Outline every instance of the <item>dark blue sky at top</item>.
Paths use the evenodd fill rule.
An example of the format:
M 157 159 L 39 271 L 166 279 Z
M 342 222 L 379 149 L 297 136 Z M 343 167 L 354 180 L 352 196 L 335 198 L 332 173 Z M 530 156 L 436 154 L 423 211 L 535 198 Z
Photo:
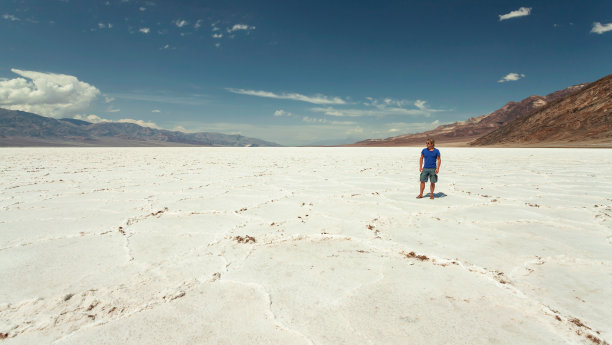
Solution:
M 51 115 L 117 121 L 122 119 L 141 120 L 159 128 L 237 133 L 291 145 L 323 142 L 336 143 L 416 132 L 495 111 L 509 101 L 518 101 L 532 94 L 544 95 L 577 83 L 594 81 L 612 72 L 612 31 L 592 32 L 595 23 L 612 24 L 612 1 L 413 1 L 147 1 L 5 0 L 0 3 L 0 94 L 0 106 L 47 111 Z M 50 86 L 47 104 L 35 104 L 33 78 L 18 71 L 30 71 L 53 75 L 70 75 L 100 92 L 78 106 L 61 108 L 52 102 L 62 102 Z M 28 99 L 8 95 L 14 78 L 23 78 L 32 83 Z M 531 9 L 529 14 L 501 21 L 499 17 L 523 7 Z M 517 73 L 518 79 L 500 83 L 509 73 Z M 77 92 L 64 102 L 74 102 Z

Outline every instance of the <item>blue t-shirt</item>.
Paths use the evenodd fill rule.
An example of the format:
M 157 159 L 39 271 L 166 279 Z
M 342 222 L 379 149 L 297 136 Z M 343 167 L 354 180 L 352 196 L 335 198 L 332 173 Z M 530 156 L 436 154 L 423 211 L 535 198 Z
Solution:
M 440 153 L 438 149 L 434 148 L 431 152 L 426 148 L 425 147 L 422 151 L 422 155 L 424 156 L 425 160 L 423 168 L 431 168 L 435 169 L 436 167 L 436 163 L 437 157 L 440 157 Z

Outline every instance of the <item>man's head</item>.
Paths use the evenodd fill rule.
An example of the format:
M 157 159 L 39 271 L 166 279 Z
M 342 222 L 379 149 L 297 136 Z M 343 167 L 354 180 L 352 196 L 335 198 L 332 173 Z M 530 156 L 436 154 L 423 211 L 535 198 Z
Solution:
M 432 147 L 431 148 L 435 147 L 435 140 L 431 138 L 429 138 L 426 140 L 426 144 L 428 148 Z

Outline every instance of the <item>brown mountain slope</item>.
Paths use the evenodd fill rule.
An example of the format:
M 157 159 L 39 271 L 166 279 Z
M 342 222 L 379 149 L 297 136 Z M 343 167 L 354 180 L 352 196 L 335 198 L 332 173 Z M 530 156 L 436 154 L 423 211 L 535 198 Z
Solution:
M 397 136 L 384 139 L 370 139 L 356 143 L 348 146 L 406 146 L 423 145 L 426 139 L 430 137 L 435 138 L 437 144 L 444 145 L 454 144 L 457 145 L 464 145 L 493 131 L 515 120 L 549 104 L 583 89 L 588 84 L 580 84 L 543 96 L 533 95 L 519 102 L 509 102 L 503 107 L 489 114 L 471 118 L 467 120 L 439 126 L 433 130 L 420 133 Z
M 612 74 L 588 85 L 578 92 L 550 104 L 540 109 L 474 141 L 471 145 L 498 145 L 575 146 L 612 146 Z

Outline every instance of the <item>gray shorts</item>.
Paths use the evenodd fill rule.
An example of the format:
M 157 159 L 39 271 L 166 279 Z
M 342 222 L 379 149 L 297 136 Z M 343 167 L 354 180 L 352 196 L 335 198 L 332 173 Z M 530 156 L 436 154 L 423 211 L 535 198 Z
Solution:
M 436 173 L 435 172 L 436 169 L 432 168 L 423 168 L 423 170 L 420 175 L 420 181 L 423 182 L 427 182 L 427 181 L 429 177 L 430 182 L 433 183 L 437 183 L 438 177 Z

